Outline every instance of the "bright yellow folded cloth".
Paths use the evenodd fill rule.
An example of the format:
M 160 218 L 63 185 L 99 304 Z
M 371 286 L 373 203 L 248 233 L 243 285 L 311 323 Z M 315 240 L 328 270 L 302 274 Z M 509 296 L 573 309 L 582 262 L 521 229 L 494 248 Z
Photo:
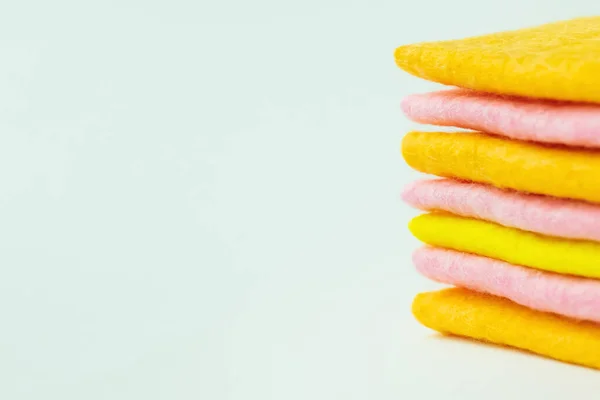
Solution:
M 419 294 L 414 300 L 412 308 L 414 315 L 420 323 L 437 331 L 514 347 L 559 360 L 594 368 L 600 369 L 600 325 L 589 322 L 581 322 L 556 315 L 533 310 L 502 298 L 458 288 L 452 288 L 439 291 Z
M 395 52 L 396 63 L 399 67 L 416 76 L 439 83 L 495 93 L 562 100 L 600 102 L 600 17 L 588 17 L 542 25 L 537 27 L 456 40 L 422 43 L 399 47 Z
M 413 219 L 409 224 L 409 228 L 415 237 L 424 242 L 431 245 L 484 256 L 505 261 L 510 263 L 558 273 L 600 278 L 600 243 L 590 241 L 567 239 L 542 235 L 511 228 L 480 220 L 460 217 L 451 214 L 432 213 L 421 215 Z
M 405 135 L 402 144 L 402 153 L 405 160 L 412 168 L 429 174 L 490 184 L 498 187 L 559 197 L 577 199 L 600 203 L 600 151 L 536 144 L 469 132 L 412 132 Z

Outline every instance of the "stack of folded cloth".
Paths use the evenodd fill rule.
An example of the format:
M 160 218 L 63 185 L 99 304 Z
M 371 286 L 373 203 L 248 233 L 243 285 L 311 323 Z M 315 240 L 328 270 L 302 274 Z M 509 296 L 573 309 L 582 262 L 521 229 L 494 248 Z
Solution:
M 416 295 L 412 312 L 423 325 L 438 331 L 514 347 L 563 361 L 600 369 L 600 16 L 542 25 L 538 27 L 459 40 L 417 44 L 399 47 L 395 53 L 396 62 L 404 70 L 418 77 L 459 88 L 407 97 L 403 103 L 403 110 L 410 119 L 420 123 L 461 128 L 459 132 L 410 132 L 403 138 L 402 155 L 413 169 L 442 178 L 415 182 L 404 190 L 403 200 L 426 213 L 410 221 L 410 231 L 427 246 L 415 252 L 413 259 L 419 272 L 431 279 L 457 287 Z

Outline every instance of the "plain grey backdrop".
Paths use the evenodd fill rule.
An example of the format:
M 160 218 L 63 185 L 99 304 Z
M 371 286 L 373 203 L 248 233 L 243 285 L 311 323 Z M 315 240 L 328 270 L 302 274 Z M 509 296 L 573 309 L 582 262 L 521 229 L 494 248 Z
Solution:
M 584 397 L 600 390 L 597 373 L 516 352 L 440 337 L 419 326 L 410 315 L 410 303 L 415 293 L 437 286 L 419 277 L 410 264 L 410 252 L 418 245 L 405 226 L 414 213 L 398 201 L 402 186 L 418 176 L 402 163 L 398 148 L 403 133 L 412 128 L 398 110 L 403 95 L 438 88 L 397 70 L 392 54 L 397 45 L 428 40 L 457 38 L 597 13 L 600 7 L 595 0 L 482 1 L 470 0 L 373 1 L 333 0 L 179 1 L 3 1 L 0 23 L 0 399 L 129 399 L 291 400 L 320 399 L 480 399 Z

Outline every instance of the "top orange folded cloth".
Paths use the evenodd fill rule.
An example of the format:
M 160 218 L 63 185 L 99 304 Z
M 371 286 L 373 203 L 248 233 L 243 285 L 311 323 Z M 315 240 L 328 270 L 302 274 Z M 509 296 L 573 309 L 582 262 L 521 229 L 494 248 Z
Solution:
M 399 67 L 416 76 L 439 83 L 492 93 L 559 100 L 600 103 L 600 17 L 587 17 L 547 24 L 536 27 L 457 40 L 422 43 L 399 47 L 395 52 L 396 63 Z

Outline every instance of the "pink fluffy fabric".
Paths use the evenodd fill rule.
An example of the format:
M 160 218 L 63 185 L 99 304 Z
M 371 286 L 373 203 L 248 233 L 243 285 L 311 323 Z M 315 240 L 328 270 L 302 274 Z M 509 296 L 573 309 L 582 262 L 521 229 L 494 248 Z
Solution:
M 509 264 L 501 261 L 459 252 L 436 248 L 427 247 L 417 250 L 413 255 L 413 260 L 418 272 L 431 279 L 443 283 L 458 286 L 507 298 L 521 305 L 542 311 L 554 313 L 577 319 L 600 322 L 600 280 L 589 279 L 541 271 Z
M 427 211 L 446 211 L 457 215 L 491 221 L 501 225 L 552 236 L 574 239 L 600 241 L 600 206 L 574 200 L 556 198 L 504 190 L 485 185 L 445 179 L 414 181 L 404 189 L 402 197 L 405 202 L 416 208 Z
M 420 123 L 444 126 L 451 126 L 481 131 L 517 139 L 549 143 L 557 143 L 575 146 L 592 147 L 600 147 L 600 105 L 558 102 L 510 97 L 506 97 L 460 89 L 407 96 L 402 103 L 402 109 L 409 118 Z

